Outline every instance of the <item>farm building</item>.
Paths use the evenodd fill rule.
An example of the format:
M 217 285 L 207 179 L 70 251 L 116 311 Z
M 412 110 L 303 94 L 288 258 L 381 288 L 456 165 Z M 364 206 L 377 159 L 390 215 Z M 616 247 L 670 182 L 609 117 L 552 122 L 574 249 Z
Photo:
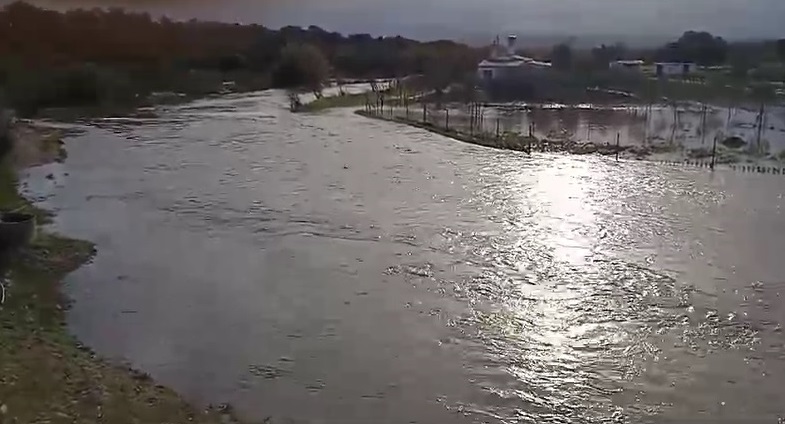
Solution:
M 513 79 L 525 77 L 532 71 L 538 71 L 551 68 L 551 64 L 515 54 L 515 48 L 516 36 L 510 35 L 507 39 L 507 46 L 501 46 L 498 37 L 493 44 L 490 57 L 482 61 L 478 65 L 477 74 L 480 79 L 485 82 L 497 80 Z
M 516 36 L 512 35 L 507 38 L 507 46 L 502 46 L 497 38 L 493 44 L 490 57 L 480 62 L 477 67 L 477 77 L 481 85 L 492 99 L 501 100 L 524 99 L 533 97 L 536 91 L 547 90 L 547 82 L 551 67 L 551 63 L 536 60 L 532 58 L 522 56 L 515 53 Z
M 645 65 L 645 62 L 642 60 L 617 60 L 609 63 L 609 69 L 614 70 L 622 70 L 629 71 L 642 72 Z
M 658 77 L 679 76 L 685 76 L 694 73 L 697 69 L 696 64 L 688 62 L 657 62 L 655 65 L 655 72 Z

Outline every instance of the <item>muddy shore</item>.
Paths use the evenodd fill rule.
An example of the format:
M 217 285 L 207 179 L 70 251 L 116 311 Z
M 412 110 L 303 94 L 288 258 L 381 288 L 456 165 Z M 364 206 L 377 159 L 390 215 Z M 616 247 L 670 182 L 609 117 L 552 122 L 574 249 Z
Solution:
M 0 310 L 0 381 L 0 423 L 85 423 L 89 422 L 122 423 L 138 422 L 143 423 L 225 423 L 235 421 L 228 406 L 212 407 L 200 411 L 187 403 L 173 391 L 157 384 L 147 375 L 129 368 L 113 364 L 97 356 L 69 333 L 64 318 L 69 303 L 62 293 L 60 284 L 66 275 L 90 260 L 95 253 L 93 245 L 87 241 L 70 239 L 53 233 L 43 227 L 30 245 L 13 255 L 2 279 L 4 297 Z M 18 194 L 16 174 L 18 170 L 63 159 L 62 130 L 31 122 L 18 122 L 11 130 L 12 150 L 0 166 L 0 210 L 24 210 L 37 216 L 39 224 L 46 223 L 46 214 Z

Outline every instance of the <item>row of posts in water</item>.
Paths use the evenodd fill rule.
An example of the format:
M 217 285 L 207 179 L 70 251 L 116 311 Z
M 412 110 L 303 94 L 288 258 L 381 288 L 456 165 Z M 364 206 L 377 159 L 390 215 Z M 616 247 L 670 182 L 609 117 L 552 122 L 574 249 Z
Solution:
M 785 168 L 774 166 L 763 166 L 755 164 L 725 164 L 725 168 L 741 172 L 781 175 L 785 175 Z M 707 162 L 687 159 L 682 161 L 668 161 L 658 160 L 654 162 L 668 165 L 681 166 L 691 166 L 709 169 L 713 171 L 716 163 L 716 140 L 714 140 L 711 161 Z M 478 112 L 479 107 L 471 108 L 469 128 L 470 135 L 482 131 L 484 120 L 484 114 Z M 384 104 L 382 100 L 381 104 L 376 107 L 370 104 L 366 104 L 366 111 L 375 113 L 380 115 L 384 115 Z M 451 132 L 449 110 L 445 108 L 444 125 L 444 129 Z M 423 123 L 428 123 L 426 104 L 423 104 L 421 118 Z M 614 159 L 619 160 L 619 149 L 620 133 L 616 134 L 616 144 L 617 150 Z M 499 117 L 496 120 L 496 138 L 500 137 L 500 132 Z M 528 130 L 528 136 L 532 138 L 534 131 L 534 125 L 530 124 Z M 391 104 L 389 110 L 390 118 L 395 115 Z M 408 106 L 407 104 L 406 111 L 406 120 L 410 120 Z
M 769 166 L 764 166 L 753 164 L 725 164 L 723 168 L 741 172 L 781 175 L 785 175 L 785 167 Z M 677 161 L 666 161 L 658 160 L 657 163 L 675 166 L 690 166 L 702 168 L 712 168 L 711 163 L 709 162 L 691 160 Z

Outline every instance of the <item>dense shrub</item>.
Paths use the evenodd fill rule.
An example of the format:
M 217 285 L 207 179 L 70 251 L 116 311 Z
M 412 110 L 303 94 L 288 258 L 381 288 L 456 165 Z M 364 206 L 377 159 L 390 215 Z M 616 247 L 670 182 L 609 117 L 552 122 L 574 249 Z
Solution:
M 290 44 L 285 47 L 282 52 L 280 61 L 273 74 L 273 82 L 276 86 L 283 87 L 305 87 L 309 89 L 318 89 L 329 74 L 329 65 L 326 58 L 318 49 L 311 45 Z
M 5 156 L 11 149 L 12 144 L 10 131 L 11 132 L 12 115 L 9 110 L 5 110 L 0 107 L 0 160 L 4 158 Z

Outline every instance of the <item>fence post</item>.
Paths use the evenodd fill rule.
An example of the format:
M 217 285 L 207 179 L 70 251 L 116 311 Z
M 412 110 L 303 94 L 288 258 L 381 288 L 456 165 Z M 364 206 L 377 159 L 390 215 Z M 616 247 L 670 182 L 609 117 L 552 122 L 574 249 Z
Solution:
M 449 130 L 449 109 L 445 109 L 445 130 Z
M 426 113 L 426 104 L 423 98 L 423 103 L 422 118 L 423 124 L 425 124 L 427 120 Z
M 618 163 L 619 159 L 619 154 L 620 138 L 620 134 L 621 133 L 617 132 L 616 143 L 616 160 Z
M 473 135 L 474 131 L 473 132 L 475 117 L 475 112 L 474 103 L 470 104 L 470 135 L 474 136 Z
M 717 135 L 715 134 L 713 141 L 712 154 L 710 168 L 713 172 L 715 165 L 716 149 L 717 139 Z

